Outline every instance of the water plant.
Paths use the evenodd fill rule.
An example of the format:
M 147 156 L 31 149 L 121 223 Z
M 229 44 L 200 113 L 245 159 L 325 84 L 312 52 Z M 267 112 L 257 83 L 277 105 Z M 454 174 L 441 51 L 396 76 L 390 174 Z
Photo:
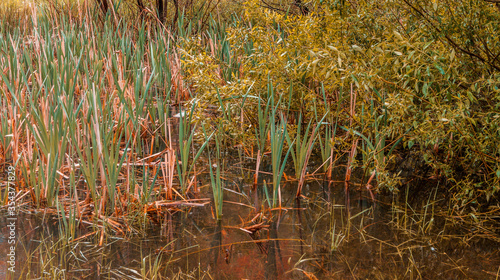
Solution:
M 266 145 L 268 133 L 270 129 L 270 124 L 272 120 L 270 114 L 273 109 L 274 104 L 270 104 L 274 99 L 268 94 L 268 99 L 264 106 L 263 104 L 264 102 L 262 98 L 258 98 L 257 111 L 257 125 L 254 127 L 257 146 L 257 150 L 256 165 L 255 172 L 253 180 L 253 190 L 255 191 L 257 187 L 258 181 L 258 175 L 263 154 L 266 150 Z
M 295 170 L 295 176 L 298 181 L 297 191 L 296 195 L 298 198 L 301 194 L 301 191 L 305 181 L 306 173 L 308 167 L 308 163 L 321 126 L 328 113 L 327 113 L 319 120 L 320 121 L 311 128 L 314 119 L 310 120 L 305 130 L 302 133 L 302 114 L 299 114 L 299 118 L 294 140 L 292 141 L 287 132 L 286 137 L 290 150 L 294 164 Z M 293 143 L 295 143 L 295 148 L 293 147 Z
M 215 216 L 218 221 L 222 220 L 223 197 L 223 182 L 221 176 L 221 169 L 224 163 L 221 159 L 221 142 L 219 133 L 223 130 L 222 126 L 219 122 L 218 126 L 218 130 L 214 131 L 209 137 L 204 131 L 206 140 L 208 142 L 211 136 L 215 134 L 215 140 L 216 148 L 215 153 L 216 155 L 214 163 L 212 165 L 212 160 L 210 154 L 208 158 L 209 160 L 209 169 L 211 185 L 212 189 L 213 197 L 215 212 Z M 213 169 L 215 169 L 215 174 L 213 170 Z
M 270 140 L 271 162 L 272 167 L 273 187 L 271 202 L 272 208 L 281 207 L 281 182 L 288 157 L 292 149 L 293 141 L 291 144 L 283 159 L 283 154 L 285 145 L 285 141 L 288 136 L 287 127 L 287 123 L 282 112 L 278 112 L 281 98 L 275 104 L 274 97 L 274 92 L 272 83 L 268 83 L 268 96 L 270 96 L 271 102 L 270 104 L 271 108 L 268 121 Z
M 194 167 L 195 163 L 201 155 L 203 151 L 207 145 L 210 137 L 204 142 L 195 154 L 193 153 L 192 160 L 190 161 L 191 148 L 193 150 L 193 139 L 195 132 L 195 128 L 191 124 L 196 103 L 193 104 L 189 113 L 181 110 L 179 114 L 179 155 L 178 157 L 180 161 L 177 162 L 177 166 L 178 176 L 181 187 L 182 194 L 185 195 L 191 183 L 194 179 L 188 181 L 188 177 L 191 173 Z

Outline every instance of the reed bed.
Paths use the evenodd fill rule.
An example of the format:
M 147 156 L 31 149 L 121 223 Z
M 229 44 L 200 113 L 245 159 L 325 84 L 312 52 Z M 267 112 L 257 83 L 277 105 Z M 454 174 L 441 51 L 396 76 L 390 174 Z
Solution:
M 175 55 L 171 56 L 174 42 L 167 29 L 153 28 L 149 22 L 136 27 L 121 21 L 117 26 L 111 21 L 101 22 L 91 16 L 90 9 L 74 18 L 64 13 L 53 17 L 49 10 L 35 9 L 26 26 L 21 26 L 8 34 L 6 25 L 2 25 L 2 89 L 2 149 L 8 152 L 8 160 L 16 165 L 20 176 L 19 189 L 28 189 L 34 208 L 53 208 L 63 217 L 69 216 L 72 222 L 84 219 L 119 231 L 127 229 L 118 219 L 134 215 L 134 211 L 148 208 L 151 202 L 166 197 L 157 182 L 162 165 L 176 164 L 175 155 L 170 152 L 172 139 L 168 135 L 167 124 L 171 107 L 181 107 L 184 96 L 177 94 L 181 85 L 178 76 L 171 76 L 171 65 L 177 65 Z M 185 124 L 180 135 L 181 158 L 179 182 L 182 195 L 188 185 L 188 157 L 192 147 L 192 132 L 184 117 L 181 122 Z M 170 188 L 167 192 L 167 198 L 172 199 L 172 182 L 170 178 Z M 63 219 L 63 223 L 71 232 L 75 229 Z M 173 177 L 172 169 L 166 177 Z

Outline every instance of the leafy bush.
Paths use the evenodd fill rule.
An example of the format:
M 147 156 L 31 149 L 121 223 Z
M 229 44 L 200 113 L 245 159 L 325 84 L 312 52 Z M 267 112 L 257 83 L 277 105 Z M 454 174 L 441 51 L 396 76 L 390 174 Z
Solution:
M 292 91 L 291 103 L 284 106 L 293 111 L 304 111 L 306 122 L 316 114 L 321 114 L 331 109 L 331 120 L 336 119 L 339 125 L 346 127 L 340 139 L 346 141 L 350 132 L 364 141 L 364 167 L 378 170 L 378 180 L 381 187 L 396 189 L 397 185 L 386 168 L 395 145 L 402 138 L 402 146 L 397 149 L 400 154 L 416 149 L 433 171 L 428 177 L 432 179 L 443 178 L 447 180 L 461 199 L 475 202 L 488 201 L 499 189 L 500 179 L 500 110 L 500 39 L 500 13 L 493 4 L 477 0 L 443 1 L 406 0 L 402 1 L 309 1 L 309 15 L 290 13 L 286 6 L 276 9 L 271 9 L 258 0 L 246 1 L 244 15 L 227 28 L 227 33 L 215 38 L 210 35 L 187 40 L 184 45 L 184 67 L 187 80 L 199 94 L 195 98 L 205 104 L 218 104 L 217 96 L 222 96 L 226 108 L 238 108 L 239 96 L 251 87 L 252 96 L 257 96 L 266 91 L 268 79 L 274 82 L 276 95 L 285 97 Z M 240 133 L 239 110 L 229 110 L 234 121 L 227 124 L 235 134 Z M 349 108 L 351 88 L 355 95 L 355 115 L 350 115 Z M 254 115 L 258 107 L 249 105 L 245 107 L 246 115 Z M 336 103 L 341 102 L 341 110 L 334 115 Z

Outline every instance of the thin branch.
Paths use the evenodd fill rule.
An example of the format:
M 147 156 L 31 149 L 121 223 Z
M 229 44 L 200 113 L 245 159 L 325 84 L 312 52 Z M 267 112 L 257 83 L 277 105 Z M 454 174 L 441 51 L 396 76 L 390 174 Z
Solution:
M 495 69 L 499 71 L 500 71 L 500 66 L 494 64 L 481 56 L 463 48 L 446 34 L 442 34 L 448 43 L 458 50 L 472 57 L 476 58 L 482 62 L 489 65 Z M 413 5 L 407 0 L 403 0 L 409 7 L 415 11 L 421 16 L 422 16 L 424 20 L 428 22 L 431 26 L 433 28 L 439 33 L 442 33 L 441 29 L 434 24 L 424 13 L 424 12 L 417 8 Z M 499 1 L 500 3 L 500 0 L 488 0 L 490 1 Z

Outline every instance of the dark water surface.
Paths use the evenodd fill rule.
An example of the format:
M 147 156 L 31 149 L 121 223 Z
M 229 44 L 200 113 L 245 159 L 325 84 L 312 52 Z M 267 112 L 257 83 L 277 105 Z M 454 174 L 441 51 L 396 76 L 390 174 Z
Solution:
M 249 186 L 236 184 L 228 185 L 224 193 L 223 219 L 218 222 L 214 220 L 211 204 L 197 207 L 180 207 L 174 211 L 162 213 L 161 224 L 150 223 L 145 232 L 123 235 L 104 236 L 104 246 L 98 246 L 99 238 L 92 234 L 93 228 L 83 223 L 78 230 L 76 237 L 91 233 L 88 237 L 65 245 L 59 241 L 59 221 L 50 215 L 20 212 L 18 216 L 16 259 L 17 258 L 15 279 L 143 279 L 146 275 L 148 280 L 157 273 L 177 279 L 498 279 L 500 263 L 498 243 L 482 238 L 472 238 L 473 234 L 450 234 L 446 228 L 446 221 L 439 221 L 439 216 L 404 214 L 405 208 L 397 210 L 388 203 L 392 198 L 378 196 L 379 200 L 375 205 L 365 191 L 351 191 L 350 196 L 350 208 L 348 212 L 342 183 L 327 185 L 314 181 L 305 185 L 303 192 L 306 197 L 295 200 L 296 184 L 284 185 L 282 209 L 265 210 L 261 215 L 254 210 Z M 0 280 L 6 277 L 8 245 L 7 215 L 3 211 L 0 220 Z M 200 193 L 208 193 L 209 186 L 205 186 Z

